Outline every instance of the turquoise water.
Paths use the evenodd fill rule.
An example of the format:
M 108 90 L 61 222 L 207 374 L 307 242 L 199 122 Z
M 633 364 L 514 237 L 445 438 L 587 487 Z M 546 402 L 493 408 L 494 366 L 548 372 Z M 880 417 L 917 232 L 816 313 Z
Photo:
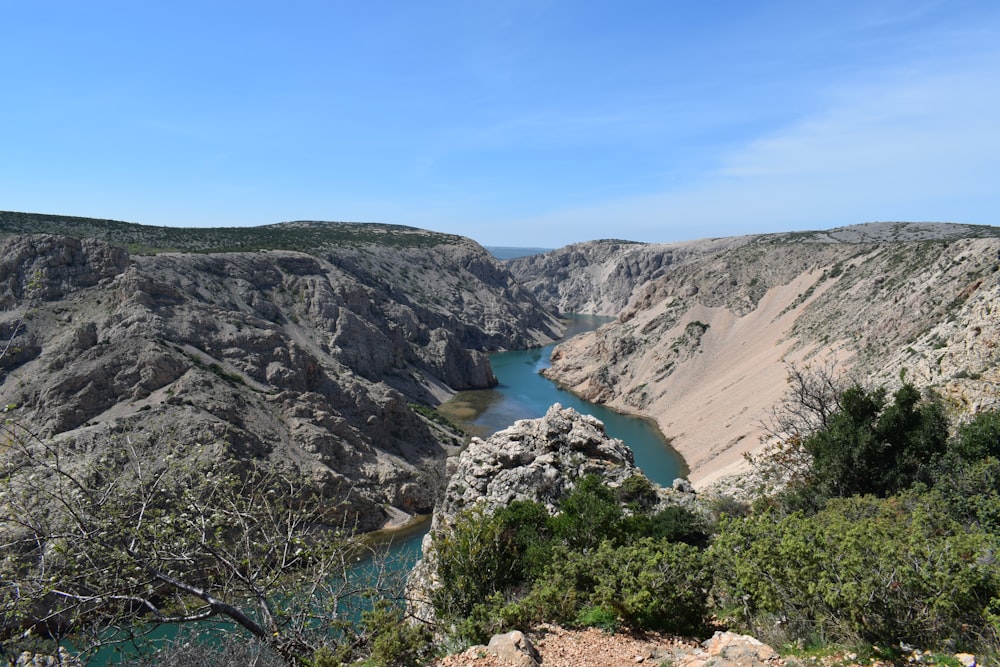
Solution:
M 509 426 L 519 419 L 541 417 L 554 402 L 591 415 L 603 422 L 609 435 L 621 439 L 633 451 L 636 463 L 648 478 L 664 486 L 670 486 L 674 479 L 685 475 L 683 459 L 673 450 L 652 421 L 616 412 L 600 405 L 592 404 L 558 387 L 538 372 L 548 366 L 554 344 L 542 348 L 491 354 L 491 364 L 500 384 L 495 389 L 473 392 L 463 392 L 455 401 L 462 401 L 475 416 L 465 418 L 483 435 L 488 435 Z M 571 320 L 567 338 L 583 331 L 593 330 L 611 318 L 575 315 Z
M 519 419 L 542 417 L 554 402 L 594 416 L 604 422 L 607 433 L 624 441 L 633 451 L 636 463 L 648 478 L 664 486 L 670 486 L 674 479 L 685 474 L 683 459 L 670 447 L 654 423 L 648 420 L 619 413 L 599 405 L 591 404 L 558 387 L 538 372 L 548 366 L 554 344 L 542 348 L 491 354 L 491 364 L 500 384 L 494 389 L 460 393 L 455 400 L 474 413 L 468 420 L 484 436 L 506 428 Z M 409 535 L 395 539 L 391 550 L 401 563 L 413 564 L 420 554 L 421 539 L 429 528 L 429 522 Z M 595 329 L 611 318 L 592 316 L 575 316 L 570 319 L 567 337 Z

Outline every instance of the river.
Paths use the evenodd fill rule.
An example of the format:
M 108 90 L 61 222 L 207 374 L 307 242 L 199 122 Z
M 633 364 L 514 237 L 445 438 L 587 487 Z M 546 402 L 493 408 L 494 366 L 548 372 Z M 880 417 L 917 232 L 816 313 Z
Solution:
M 590 403 L 558 387 L 539 373 L 549 365 L 552 351 L 557 342 L 541 348 L 493 353 L 490 360 L 499 385 L 491 389 L 460 392 L 438 409 L 441 413 L 484 438 L 513 424 L 520 419 L 541 417 L 554 402 L 594 416 L 603 422 L 608 434 L 625 442 L 634 453 L 635 462 L 648 478 L 662 486 L 670 486 L 675 478 L 685 476 L 686 470 L 682 457 L 670 447 L 654 422 L 650 420 L 617 412 L 603 406 Z M 422 529 L 395 540 L 392 551 L 405 562 L 413 563 L 419 557 L 421 540 L 430 525 L 424 525 Z M 612 318 L 584 315 L 569 316 L 566 338 L 595 329 Z
M 492 389 L 462 392 L 439 408 L 442 413 L 484 437 L 509 426 L 519 419 L 541 417 L 554 402 L 600 419 L 605 425 L 608 434 L 625 442 L 634 453 L 636 463 L 649 479 L 664 486 L 670 486 L 675 478 L 686 475 L 683 459 L 669 445 L 653 421 L 617 412 L 603 406 L 590 403 L 558 387 L 539 373 L 548 366 L 555 343 L 542 348 L 496 353 L 489 358 L 500 385 Z M 570 317 L 566 338 L 595 329 L 611 319 L 606 317 L 577 315 Z

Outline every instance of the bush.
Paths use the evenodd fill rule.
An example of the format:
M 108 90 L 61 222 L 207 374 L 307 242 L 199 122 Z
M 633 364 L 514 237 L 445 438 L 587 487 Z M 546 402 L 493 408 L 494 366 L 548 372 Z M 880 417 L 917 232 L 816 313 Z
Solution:
M 571 493 L 561 502 L 558 513 L 553 519 L 551 524 L 554 538 L 572 550 L 581 550 L 595 548 L 603 539 L 615 539 L 618 535 L 619 523 L 623 515 L 622 509 L 616 499 L 613 491 L 596 475 L 587 475 L 579 480 Z
M 499 510 L 495 515 L 502 529 L 501 546 L 507 550 L 512 560 L 512 565 L 507 580 L 501 584 L 512 587 L 526 581 L 531 581 L 539 576 L 552 557 L 552 519 L 544 506 L 539 503 L 527 501 L 515 501 L 508 506 Z
M 679 506 L 669 506 L 654 515 L 636 515 L 623 520 L 620 532 L 634 539 L 647 537 L 674 542 L 682 542 L 689 545 L 704 548 L 708 543 L 710 531 L 709 527 L 704 519 L 687 508 Z
M 370 657 L 364 664 L 373 667 L 417 667 L 426 664 L 432 649 L 430 632 L 425 626 L 408 623 L 401 607 L 386 600 L 378 600 L 372 610 L 364 613 L 362 617 L 362 625 L 369 634 Z
M 1000 573 L 994 555 L 1000 545 L 995 534 L 967 529 L 945 514 L 932 497 L 911 494 L 887 499 L 864 497 L 832 500 L 815 517 L 796 513 L 781 518 L 771 513 L 740 520 L 726 520 L 710 551 L 716 574 L 714 596 L 721 618 L 770 642 L 817 635 L 833 642 L 908 643 L 932 648 L 953 640 L 973 646 L 995 633 L 989 605 L 1000 592 Z
M 538 503 L 517 501 L 490 516 L 480 508 L 458 515 L 450 529 L 435 536 L 439 586 L 431 595 L 439 619 L 453 636 L 468 642 L 483 642 L 496 632 L 513 627 L 525 629 L 544 620 L 612 629 L 624 623 L 632 627 L 689 632 L 705 627 L 706 595 L 710 580 L 700 547 L 707 542 L 706 522 L 686 508 L 670 507 L 652 516 L 640 510 L 654 506 L 655 490 L 644 478 L 638 476 L 614 491 L 594 475 L 580 479 L 553 517 Z M 628 503 L 634 514 L 626 516 L 621 503 Z
M 812 458 L 812 490 L 819 498 L 842 497 L 871 494 L 885 497 L 909 488 L 918 481 L 929 481 L 930 464 L 946 450 L 948 435 L 948 424 L 942 407 L 936 402 L 920 402 L 920 393 L 912 385 L 906 384 L 896 392 L 892 403 L 887 405 L 883 389 L 869 392 L 857 386 L 847 389 L 840 397 L 841 410 L 831 418 L 829 425 L 806 438 L 802 445 Z
M 1000 532 L 1000 459 L 989 456 L 980 460 L 968 462 L 952 460 L 939 474 L 946 481 L 935 486 L 932 492 L 933 499 L 955 520 L 968 527 L 996 534 Z
M 953 448 L 955 452 L 963 461 L 975 461 L 984 459 L 988 457 L 1000 458 L 1000 413 L 994 412 L 987 412 L 976 415 L 972 421 L 960 427 Z
M 636 474 L 624 480 L 617 490 L 618 501 L 636 513 L 649 511 L 658 503 L 658 496 L 651 482 L 643 474 Z
M 526 598 L 519 603 L 522 619 L 530 621 L 549 620 L 569 624 L 595 624 L 594 619 L 613 611 L 617 620 L 635 629 L 653 629 L 688 634 L 704 629 L 707 616 L 707 593 L 710 583 L 710 573 L 705 567 L 701 550 L 689 545 L 645 538 L 624 546 L 615 546 L 609 541 L 602 542 L 596 550 L 585 552 L 566 552 L 547 569 Z
M 487 514 L 480 506 L 457 515 L 450 529 L 436 534 L 434 546 L 438 579 L 440 583 L 433 591 L 431 600 L 439 616 L 446 621 L 453 623 L 460 619 L 470 616 L 476 606 L 502 590 L 517 566 L 513 557 L 505 547 L 503 526 L 498 518 Z
M 696 634 L 704 629 L 707 616 L 707 592 L 710 586 L 710 574 L 704 565 L 702 551 L 686 544 L 646 538 L 637 542 L 616 548 L 605 542 L 591 558 L 584 554 L 584 561 L 592 561 L 592 566 L 600 570 L 590 597 L 591 604 L 617 610 L 626 624 L 635 628 L 660 630 L 682 634 Z

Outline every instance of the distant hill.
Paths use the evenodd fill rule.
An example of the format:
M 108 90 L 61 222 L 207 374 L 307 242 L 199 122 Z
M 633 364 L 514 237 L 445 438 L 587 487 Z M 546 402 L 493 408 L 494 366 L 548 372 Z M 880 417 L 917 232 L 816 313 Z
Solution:
M 519 247 L 493 246 L 485 246 L 486 250 L 490 252 L 493 256 L 502 261 L 540 254 L 551 251 L 551 248 Z
M 472 243 L 463 237 L 404 226 L 369 223 L 298 221 L 259 226 L 202 228 L 153 226 L 112 220 L 17 212 L 0 212 L 0 235 L 45 233 L 97 239 L 125 248 L 133 254 L 152 254 L 164 252 L 239 252 L 263 250 L 289 250 L 309 252 L 325 248 L 374 244 L 390 247 L 431 247 L 443 244 L 451 244 L 461 240 Z

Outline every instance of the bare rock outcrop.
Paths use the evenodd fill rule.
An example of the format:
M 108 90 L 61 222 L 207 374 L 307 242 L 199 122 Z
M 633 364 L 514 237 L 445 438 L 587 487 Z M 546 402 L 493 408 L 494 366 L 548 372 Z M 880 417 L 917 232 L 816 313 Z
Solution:
M 458 513 L 479 504 L 489 513 L 516 500 L 528 500 L 542 503 L 553 512 L 559 501 L 571 491 L 578 479 L 589 474 L 597 474 L 614 486 L 638 472 L 631 450 L 621 441 L 606 435 L 603 423 L 591 416 L 554 404 L 541 419 L 522 420 L 486 439 L 474 438 L 456 461 L 441 502 L 435 513 L 435 521 L 447 522 Z

